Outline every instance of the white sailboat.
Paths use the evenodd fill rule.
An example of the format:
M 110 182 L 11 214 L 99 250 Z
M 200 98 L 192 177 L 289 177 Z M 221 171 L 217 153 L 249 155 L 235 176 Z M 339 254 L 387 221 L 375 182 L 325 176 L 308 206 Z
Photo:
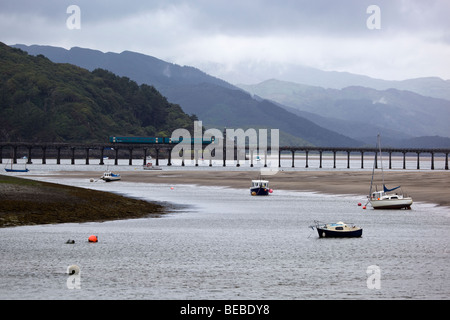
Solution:
M 383 189 L 380 191 L 377 190 L 373 191 L 373 181 L 375 169 L 375 161 L 374 164 L 372 173 L 372 177 L 368 199 L 368 201 L 374 209 L 410 209 L 413 202 L 412 198 L 403 194 L 403 193 L 399 191 L 400 186 L 390 189 L 385 186 L 384 177 L 380 139 L 380 135 L 378 135 L 377 140 L 377 144 L 379 148 L 382 175 Z M 394 193 L 395 189 L 397 191 Z M 376 162 L 376 156 L 375 159 Z

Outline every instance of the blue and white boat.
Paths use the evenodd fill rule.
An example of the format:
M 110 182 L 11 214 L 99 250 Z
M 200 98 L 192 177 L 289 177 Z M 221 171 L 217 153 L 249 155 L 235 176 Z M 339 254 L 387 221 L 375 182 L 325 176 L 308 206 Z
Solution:
M 110 170 L 106 170 L 101 177 L 101 179 L 105 181 L 105 182 L 109 182 L 121 180 L 121 178 L 120 174 L 116 174 L 110 171 Z

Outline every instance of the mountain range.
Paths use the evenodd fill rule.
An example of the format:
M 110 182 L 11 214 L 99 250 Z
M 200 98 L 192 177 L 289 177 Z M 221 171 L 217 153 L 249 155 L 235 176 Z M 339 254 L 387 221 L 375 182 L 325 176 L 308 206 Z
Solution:
M 356 139 L 370 143 L 378 132 L 382 132 L 385 140 L 394 145 L 405 144 L 401 140 L 422 136 L 441 136 L 446 137 L 450 136 L 450 127 L 448 123 L 450 116 L 450 100 L 422 96 L 414 92 L 395 89 L 379 90 L 358 86 L 352 86 L 341 89 L 329 89 L 276 80 L 269 80 L 255 85 L 240 85 L 240 87 L 257 96 L 274 101 L 288 107 L 291 112 L 304 117 L 322 126 Z
M 438 77 L 425 77 L 402 80 L 388 80 L 373 78 L 368 76 L 336 71 L 327 71 L 305 66 L 282 63 L 284 64 L 257 62 L 243 63 L 238 64 L 232 68 L 218 64 L 205 63 L 200 66 L 201 69 L 234 84 L 256 84 L 269 80 L 267 74 L 273 75 L 269 78 L 274 78 L 278 80 L 300 84 L 318 87 L 334 89 L 341 89 L 352 86 L 360 86 L 379 90 L 396 89 L 404 91 L 410 91 L 425 96 L 450 100 L 450 80 L 444 80 Z
M 360 86 L 337 88 L 328 88 L 276 80 L 265 81 L 256 85 L 233 85 L 193 67 L 176 65 L 147 55 L 128 51 L 120 53 L 105 53 L 95 50 L 74 47 L 69 50 L 57 47 L 13 45 L 33 55 L 43 55 L 57 63 L 70 63 L 92 71 L 98 68 L 106 69 L 120 76 L 129 78 L 139 84 L 145 84 L 153 86 L 171 102 L 180 105 L 185 113 L 196 115 L 206 128 L 280 128 L 280 145 L 357 146 L 375 143 L 377 133 L 382 133 L 383 139 L 393 146 L 413 144 L 407 140 L 422 136 L 428 136 L 426 143 L 435 143 L 450 147 L 450 132 L 445 122 L 450 118 L 450 100 L 422 95 L 414 92 L 396 89 L 377 89 Z M 445 91 L 440 88 L 434 90 L 434 95 L 445 96 Z M 423 91 L 431 92 L 431 89 L 418 85 Z M 411 83 L 424 82 L 417 80 Z
M 206 128 L 255 128 L 280 129 L 280 145 L 354 146 L 360 146 L 362 142 L 348 137 L 319 126 L 311 121 L 291 113 L 274 103 L 255 99 L 241 89 L 192 67 L 182 66 L 166 62 L 157 58 L 129 51 L 125 51 L 119 54 L 115 53 L 103 53 L 92 49 L 74 48 L 67 50 L 61 48 L 45 46 L 32 46 L 14 45 L 32 55 L 42 54 L 57 63 L 70 63 L 91 70 L 98 68 L 106 69 L 120 76 L 128 77 L 140 84 L 152 85 L 171 102 L 180 105 L 186 113 L 196 115 Z

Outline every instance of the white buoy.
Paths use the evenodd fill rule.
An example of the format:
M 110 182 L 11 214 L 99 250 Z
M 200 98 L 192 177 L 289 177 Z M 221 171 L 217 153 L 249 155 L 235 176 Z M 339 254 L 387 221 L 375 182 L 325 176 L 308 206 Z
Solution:
M 70 265 L 72 266 L 68 266 L 67 271 L 67 273 L 71 275 L 75 275 L 80 273 L 80 268 L 76 265 Z

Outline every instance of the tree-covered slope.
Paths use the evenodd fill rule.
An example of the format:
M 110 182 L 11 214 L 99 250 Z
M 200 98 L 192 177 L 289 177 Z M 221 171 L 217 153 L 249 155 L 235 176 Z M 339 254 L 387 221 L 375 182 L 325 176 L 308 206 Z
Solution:
M 193 67 L 181 66 L 163 61 L 154 57 L 134 52 L 126 51 L 119 53 L 105 53 L 95 50 L 75 47 L 68 50 L 61 48 L 35 45 L 31 46 L 15 45 L 33 55 L 44 55 L 53 61 L 70 63 L 91 70 L 98 68 L 106 69 L 118 75 L 128 77 L 140 84 L 152 85 L 172 102 L 180 105 L 185 112 L 197 115 L 206 128 L 255 128 L 280 129 L 280 145 L 351 146 L 360 146 L 361 142 L 317 125 L 302 117 L 289 112 L 274 103 L 257 99 L 238 88 L 224 81 L 211 76 Z
M 195 116 L 187 116 L 178 105 L 170 103 L 153 87 L 145 84 L 140 85 L 126 77 L 120 77 L 108 71 L 97 69 L 92 72 L 74 65 L 53 63 L 42 55 L 31 56 L 21 50 L 11 48 L 0 42 L 0 141 L 35 141 L 58 142 L 72 141 L 79 142 L 103 142 L 111 135 L 119 135 L 170 136 L 172 131 L 178 128 L 192 129 Z

